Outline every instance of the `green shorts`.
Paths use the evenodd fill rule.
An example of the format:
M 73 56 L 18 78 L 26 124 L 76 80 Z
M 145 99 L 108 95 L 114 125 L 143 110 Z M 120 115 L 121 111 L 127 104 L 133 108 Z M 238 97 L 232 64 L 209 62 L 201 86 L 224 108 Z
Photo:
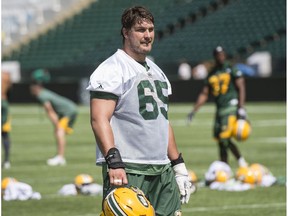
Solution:
M 143 175 L 137 174 L 127 173 L 127 176 L 129 184 L 137 187 L 141 189 L 144 193 L 154 208 L 157 216 L 168 216 L 181 215 L 175 213 L 180 212 L 181 207 L 180 196 L 178 186 L 176 182 L 174 172 L 171 166 L 168 166 L 161 174 L 157 175 Z M 104 181 L 103 194 L 105 195 L 109 189 L 109 178 L 107 174 L 107 170 L 106 165 L 103 165 L 102 173 Z

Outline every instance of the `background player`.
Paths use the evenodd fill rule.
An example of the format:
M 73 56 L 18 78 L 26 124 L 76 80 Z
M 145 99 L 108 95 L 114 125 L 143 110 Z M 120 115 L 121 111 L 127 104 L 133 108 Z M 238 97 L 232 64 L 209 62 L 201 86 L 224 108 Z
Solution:
M 76 119 L 77 115 L 77 105 L 72 101 L 49 90 L 43 87 L 43 84 L 50 81 L 50 74 L 46 71 L 42 69 L 37 69 L 32 74 L 32 79 L 33 83 L 32 83 L 30 88 L 31 94 L 35 96 L 43 106 L 49 118 L 54 126 L 55 130 L 54 132 L 57 143 L 57 155 L 52 158 L 47 160 L 47 164 L 51 166 L 63 165 L 67 164 L 64 156 L 66 143 L 66 139 L 65 134 L 71 134 L 73 131 L 72 127 Z
M 10 160 L 10 149 L 11 145 L 10 138 L 9 134 L 11 130 L 11 125 L 9 113 L 9 111 L 8 92 L 12 84 L 10 74 L 8 71 L 2 71 L 1 78 L 1 124 L 2 132 L 1 130 L 2 138 L 2 144 L 4 148 L 4 161 L 2 162 L 2 166 L 4 169 L 8 169 L 11 167 Z
M 220 45 L 213 50 L 213 54 L 215 61 L 215 66 L 213 67 L 205 80 L 205 84 L 199 95 L 192 111 L 188 115 L 188 122 L 190 122 L 195 114 L 199 109 L 207 100 L 210 93 L 215 97 L 216 111 L 214 126 L 214 137 L 218 140 L 220 159 L 222 161 L 228 163 L 228 154 L 227 150 L 230 149 L 232 153 L 238 161 L 239 166 L 247 166 L 247 163 L 241 155 L 239 150 L 236 145 L 232 140 L 232 129 L 237 118 L 246 119 L 246 112 L 244 108 L 245 98 L 245 81 L 241 71 L 234 69 L 226 59 L 226 54 L 224 50 Z
M 180 211 L 179 187 L 181 195 L 181 203 L 188 203 L 191 191 L 188 173 L 181 155 L 178 151 L 173 131 L 168 120 L 168 97 L 171 93 L 171 85 L 162 70 L 148 58 L 147 54 L 151 51 L 154 38 L 154 16 L 145 8 L 140 6 L 126 9 L 122 15 L 122 25 L 123 49 L 119 49 L 96 69 L 91 76 L 88 88 L 91 98 L 90 104 L 91 108 L 91 124 L 97 143 L 97 163 L 102 164 L 105 196 L 110 186 L 117 186 L 130 184 L 140 188 L 146 195 L 155 209 L 157 215 L 179 215 Z

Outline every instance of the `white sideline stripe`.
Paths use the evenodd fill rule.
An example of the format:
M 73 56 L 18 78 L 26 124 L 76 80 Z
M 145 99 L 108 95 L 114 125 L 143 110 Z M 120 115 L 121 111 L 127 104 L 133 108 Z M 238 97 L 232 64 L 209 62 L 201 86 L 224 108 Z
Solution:
M 254 127 L 264 127 L 281 126 L 286 126 L 286 119 L 273 119 L 269 120 L 257 120 L 252 122 L 252 130 L 253 128 Z M 191 122 L 191 124 L 187 127 L 198 126 L 211 126 L 213 123 L 213 119 L 205 121 L 197 121 L 197 119 L 194 120 L 196 121 Z M 174 126 L 187 126 L 187 122 L 185 119 L 177 119 L 175 120 L 170 120 L 171 124 Z
M 190 208 L 182 209 L 182 212 L 202 212 L 219 211 L 235 209 L 250 209 L 263 208 L 282 207 L 286 207 L 286 203 L 268 203 L 264 204 L 265 203 L 261 204 L 256 204 L 238 205 L 223 206 L 217 207 L 204 207 Z
M 286 143 L 287 139 L 286 137 L 269 137 L 265 138 L 261 138 L 255 140 L 258 142 L 265 143 Z
M 270 113 L 286 113 L 285 105 L 281 105 L 280 109 L 276 106 L 267 106 L 259 107 L 261 106 L 250 107 L 248 106 L 247 108 L 248 114 L 251 113 L 255 114 Z M 184 113 L 188 114 L 188 112 L 190 112 L 193 106 L 186 107 L 182 106 L 184 107 L 178 106 L 180 107 L 175 107 L 171 106 L 169 110 L 169 113 Z M 212 111 L 213 115 L 215 111 L 215 107 L 213 106 L 209 106 L 205 107 L 204 105 L 199 112 L 200 113 L 211 113 Z

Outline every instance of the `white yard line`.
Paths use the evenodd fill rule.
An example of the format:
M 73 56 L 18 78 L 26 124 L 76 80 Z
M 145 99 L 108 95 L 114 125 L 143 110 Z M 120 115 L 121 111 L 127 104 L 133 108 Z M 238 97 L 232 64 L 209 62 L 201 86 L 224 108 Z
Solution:
M 268 208 L 282 208 L 286 207 L 286 203 L 265 203 L 262 204 L 258 203 L 260 204 L 256 204 L 238 205 L 221 206 L 213 207 L 204 207 L 186 208 L 182 209 L 182 212 L 210 212 L 221 211 L 237 209 L 254 209 L 261 208 L 259 209 Z
M 268 120 L 256 120 L 252 122 L 252 128 L 255 127 L 265 127 L 282 126 L 286 126 L 286 120 L 284 119 L 272 119 Z M 212 125 L 214 120 L 213 119 L 202 121 L 196 119 L 190 124 L 191 128 L 193 126 L 210 126 Z M 170 120 L 171 124 L 174 126 L 187 126 L 187 121 L 184 119 L 176 119 L 174 120 Z

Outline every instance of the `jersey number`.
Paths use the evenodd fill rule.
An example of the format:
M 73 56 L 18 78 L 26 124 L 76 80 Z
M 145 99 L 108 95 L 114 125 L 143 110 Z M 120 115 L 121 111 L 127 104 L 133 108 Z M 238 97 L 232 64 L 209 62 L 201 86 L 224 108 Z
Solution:
M 162 82 L 157 80 L 153 81 L 156 87 L 156 95 L 153 87 L 151 83 L 147 80 L 143 80 L 137 85 L 138 89 L 139 107 L 139 111 L 142 116 L 145 120 L 152 120 L 157 118 L 159 114 L 159 112 L 157 102 L 153 96 L 153 93 L 163 104 L 164 105 L 159 108 L 163 116 L 167 119 L 168 119 L 166 110 L 163 106 L 168 104 L 168 97 L 163 95 L 163 89 L 168 89 L 168 86 L 166 82 Z M 152 109 L 152 111 L 147 111 L 147 107 L 148 103 Z M 145 93 L 145 89 L 149 91 L 151 93 L 149 94 Z
M 230 75 L 226 73 L 221 73 L 223 74 L 214 75 L 209 78 L 209 84 L 211 85 L 212 89 L 212 93 L 214 96 L 218 96 L 220 94 L 226 94 L 227 91 L 229 87 L 230 79 Z

